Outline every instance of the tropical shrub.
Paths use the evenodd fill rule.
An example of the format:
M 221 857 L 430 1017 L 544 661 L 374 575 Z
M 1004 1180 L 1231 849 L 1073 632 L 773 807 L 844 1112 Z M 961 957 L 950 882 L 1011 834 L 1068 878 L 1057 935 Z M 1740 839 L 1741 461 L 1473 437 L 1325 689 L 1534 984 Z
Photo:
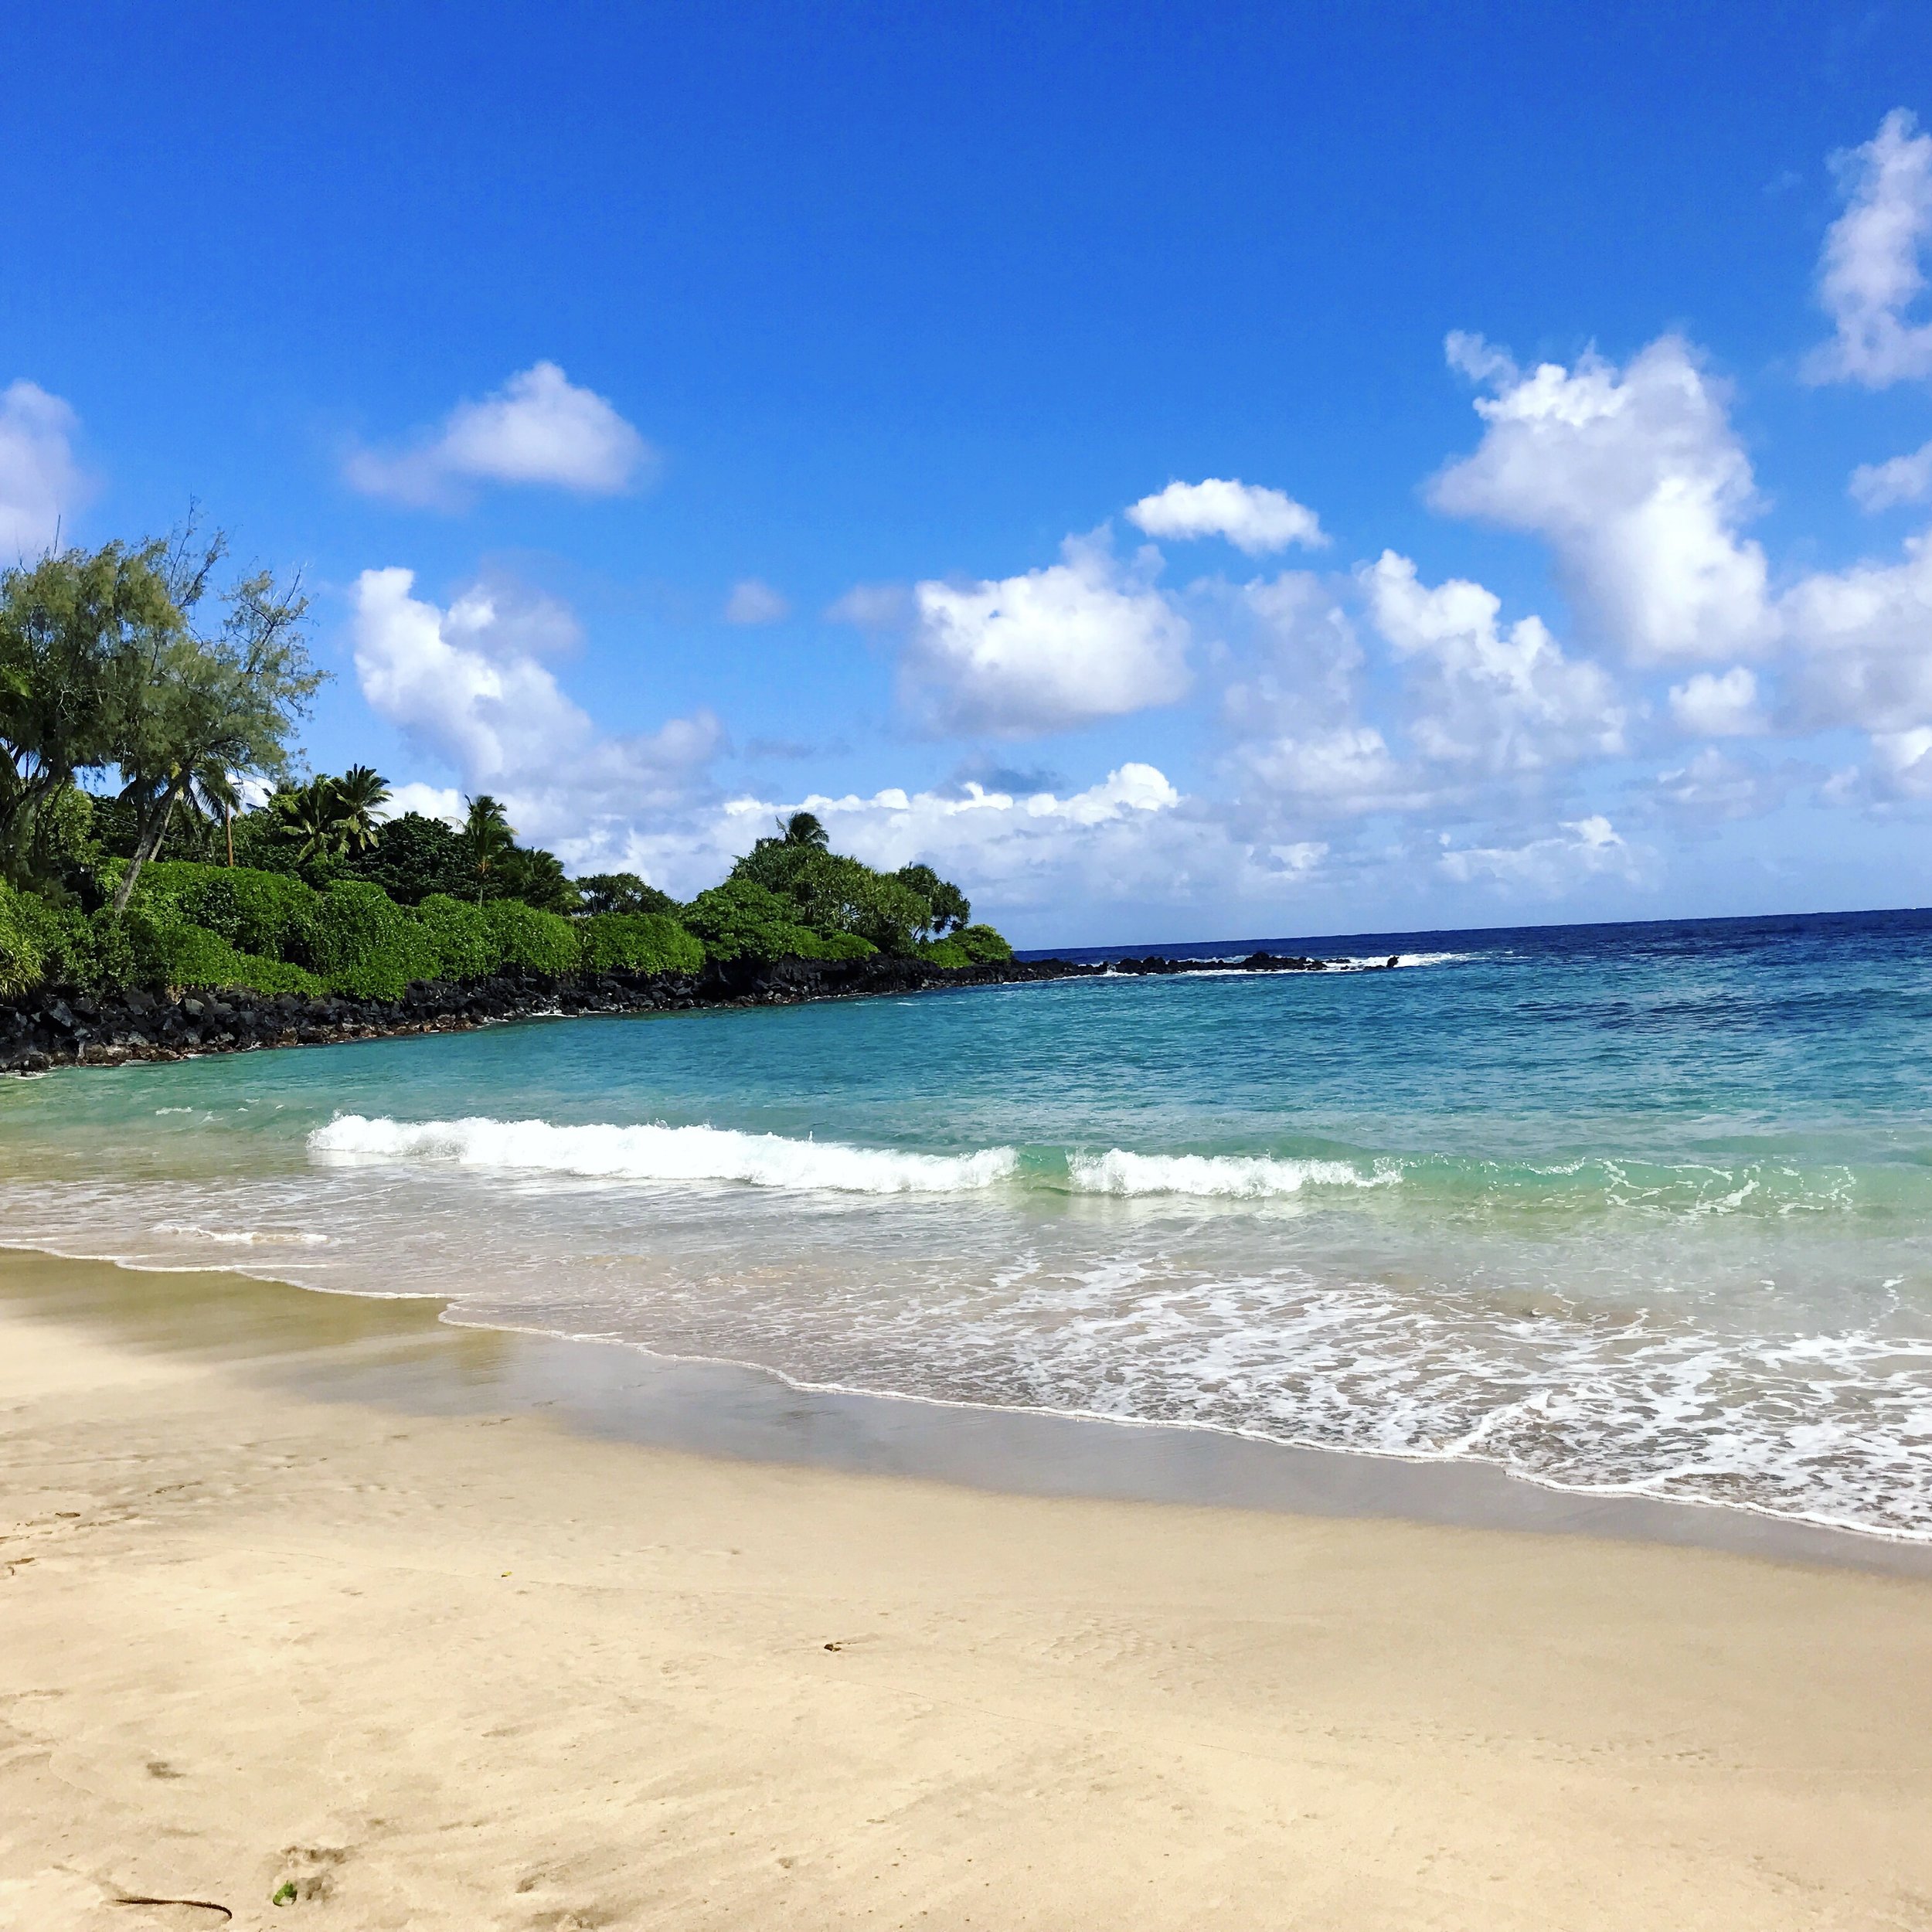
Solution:
M 865 937 L 879 951 L 900 954 L 911 952 L 915 935 L 928 927 L 934 917 L 930 903 L 898 876 L 880 873 L 857 859 L 832 852 L 815 845 L 768 838 L 757 842 L 752 852 L 738 861 L 726 885 L 741 882 L 763 888 L 787 903 L 790 921 L 821 934 L 850 933 Z
M 349 876 L 380 886 L 398 903 L 417 906 L 432 895 L 473 896 L 477 880 L 461 834 L 441 820 L 413 812 L 403 814 L 382 825 L 374 844 L 349 855 L 342 862 Z
M 0 995 L 20 993 L 42 983 L 86 983 L 92 979 L 92 947 L 87 922 L 72 910 L 55 907 L 36 893 L 19 891 L 0 881 Z
M 472 903 L 441 893 L 425 896 L 416 912 L 435 957 L 435 978 L 463 982 L 488 976 L 502 962 L 500 947 L 486 921 L 482 910 Z
M 879 949 L 859 934 L 848 933 L 835 933 L 829 934 L 808 934 L 811 946 L 801 956 L 830 961 L 849 961 L 877 956 Z
M 798 920 L 794 903 L 750 878 L 733 875 L 720 885 L 700 893 L 684 911 L 683 924 L 702 942 L 707 957 L 724 963 L 744 959 L 767 962 L 786 957 L 810 957 L 818 937 Z
M 167 903 L 178 909 L 182 917 L 219 936 L 239 951 L 302 966 L 312 960 L 318 895 L 299 879 L 286 873 L 173 861 L 155 862 L 143 868 L 134 903 Z
M 438 976 L 437 951 L 423 924 L 372 884 L 345 880 L 320 896 L 313 925 L 312 965 L 332 992 L 368 998 L 397 999 L 410 983 Z
M 676 917 L 679 903 L 668 893 L 645 883 L 638 875 L 629 872 L 585 876 L 575 881 L 583 910 L 587 913 L 659 913 Z
M 917 948 L 918 956 L 927 963 L 948 969 L 967 967 L 974 963 L 971 955 L 957 941 L 950 938 L 922 943 Z
M 485 929 L 497 950 L 500 964 L 515 964 L 529 970 L 554 976 L 566 975 L 578 971 L 582 960 L 577 935 L 570 921 L 560 915 L 537 910 L 515 899 L 491 900 L 481 910 Z
M 964 926 L 952 934 L 945 943 L 959 947 L 972 963 L 1005 963 L 1012 961 L 1015 954 L 1010 944 L 992 926 L 982 923 Z
M 542 849 L 513 846 L 498 860 L 485 880 L 488 896 L 519 900 L 543 911 L 566 914 L 580 910 L 583 900 L 576 884 L 565 876 L 562 862 L 552 853 Z
M 165 929 L 168 959 L 161 982 L 172 988 L 242 988 L 267 993 L 291 992 L 318 995 L 325 990 L 323 981 L 299 967 L 242 951 L 211 930 L 185 921 L 176 921 Z
M 697 973 L 702 969 L 706 954 L 702 943 L 675 919 L 660 913 L 604 913 L 577 921 L 583 966 L 592 971 L 624 971 L 642 973 Z

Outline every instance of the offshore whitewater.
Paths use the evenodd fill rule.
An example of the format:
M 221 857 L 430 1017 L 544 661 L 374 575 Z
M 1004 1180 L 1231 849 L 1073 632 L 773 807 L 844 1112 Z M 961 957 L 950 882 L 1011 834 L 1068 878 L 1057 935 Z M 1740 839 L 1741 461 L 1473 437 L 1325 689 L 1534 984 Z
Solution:
M 1103 979 L 801 1007 L 526 1024 L 477 1033 L 55 1075 L 0 1087 L 0 1241 L 170 1267 L 224 1264 L 338 1291 L 451 1294 L 457 1320 L 597 1337 L 766 1366 L 801 1383 L 1241 1430 L 1298 1444 L 1420 1457 L 1488 1458 L 1541 1482 L 1729 1505 L 1932 1540 L 1932 914 L 1893 913 L 1294 942 L 1292 949 L 1404 957 L 1396 972 Z

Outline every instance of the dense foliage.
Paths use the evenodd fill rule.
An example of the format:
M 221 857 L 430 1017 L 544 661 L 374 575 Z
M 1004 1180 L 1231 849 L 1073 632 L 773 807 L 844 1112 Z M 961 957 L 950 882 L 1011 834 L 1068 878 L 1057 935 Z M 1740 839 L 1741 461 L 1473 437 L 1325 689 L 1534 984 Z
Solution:
M 796 814 L 686 906 L 630 872 L 570 879 L 554 853 L 519 844 L 501 801 L 479 794 L 460 827 L 414 811 L 385 818 L 388 784 L 369 766 L 298 781 L 290 776 L 294 726 L 318 682 L 303 644 L 305 599 L 260 573 L 216 587 L 226 540 L 198 539 L 192 525 L 168 540 L 58 553 L 0 573 L 0 996 L 37 987 L 219 987 L 396 999 L 413 981 L 476 980 L 510 968 L 560 977 L 585 971 L 696 975 L 707 963 L 916 955 L 950 968 L 1012 957 L 998 932 L 973 923 L 965 895 L 923 864 L 885 872 L 831 850 L 825 826 L 809 811 Z

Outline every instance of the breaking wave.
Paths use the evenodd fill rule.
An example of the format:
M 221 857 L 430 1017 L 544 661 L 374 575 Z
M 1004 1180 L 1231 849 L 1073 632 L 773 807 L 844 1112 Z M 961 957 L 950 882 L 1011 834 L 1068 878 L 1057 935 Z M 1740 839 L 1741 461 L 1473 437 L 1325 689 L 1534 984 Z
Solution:
M 1296 1194 L 1309 1187 L 1369 1187 L 1396 1183 L 1401 1177 L 1392 1165 L 1366 1174 L 1350 1163 L 1332 1160 L 1197 1155 L 1147 1155 L 1116 1148 L 1100 1155 L 1073 1155 L 1068 1159 L 1068 1178 L 1076 1192 L 1124 1196 L 1165 1195 L 1260 1199 Z
M 308 1145 L 315 1155 L 349 1161 L 430 1162 L 512 1173 L 553 1174 L 594 1179 L 683 1182 L 736 1182 L 768 1187 L 885 1194 L 960 1192 L 985 1188 L 1013 1175 L 1019 1158 L 1012 1148 L 992 1148 L 962 1155 L 923 1155 L 697 1126 L 594 1124 L 560 1127 L 540 1120 L 502 1121 L 482 1117 L 416 1123 L 345 1114 L 311 1133 Z

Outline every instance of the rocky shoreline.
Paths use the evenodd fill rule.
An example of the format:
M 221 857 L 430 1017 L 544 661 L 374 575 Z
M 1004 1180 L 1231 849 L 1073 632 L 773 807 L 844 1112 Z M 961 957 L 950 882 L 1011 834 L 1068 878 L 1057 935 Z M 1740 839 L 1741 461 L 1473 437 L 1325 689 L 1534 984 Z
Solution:
M 853 961 L 785 961 L 709 967 L 702 975 L 587 975 L 560 979 L 535 973 L 506 973 L 468 984 L 417 983 L 396 1002 L 227 990 L 172 995 L 138 990 L 87 994 L 51 988 L 0 1002 L 0 1073 L 36 1074 L 55 1066 L 176 1060 L 187 1056 L 461 1030 L 520 1018 L 729 1008 L 1122 975 L 1162 976 L 1209 970 L 1274 972 L 1338 970 L 1337 962 L 1260 953 L 1237 961 L 1177 961 L 1155 956 L 1099 964 L 1056 960 L 1023 961 L 946 969 L 915 959 L 873 958 Z

